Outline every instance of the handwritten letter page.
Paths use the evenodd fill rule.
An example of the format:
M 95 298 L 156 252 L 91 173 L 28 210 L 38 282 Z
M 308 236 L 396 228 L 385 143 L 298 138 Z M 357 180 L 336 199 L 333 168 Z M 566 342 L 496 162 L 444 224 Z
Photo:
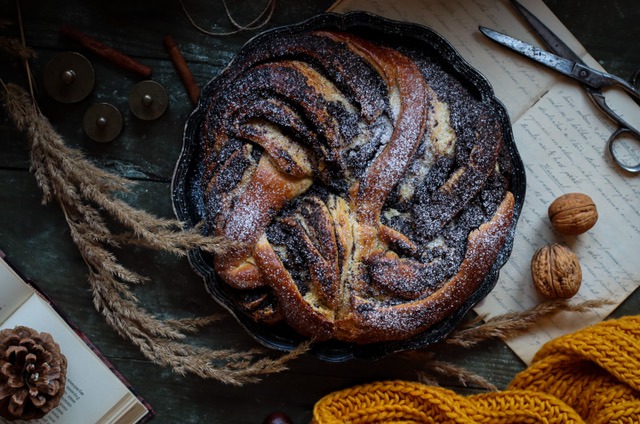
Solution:
M 475 308 L 477 312 L 494 315 L 531 308 L 543 300 L 535 291 L 530 273 L 530 260 L 537 248 L 552 241 L 564 242 L 574 250 L 580 259 L 583 273 L 582 287 L 575 300 L 606 299 L 615 302 L 613 306 L 590 313 L 563 313 L 538 325 L 536 329 L 507 343 L 527 364 L 541 345 L 552 338 L 568 333 L 603 319 L 634 290 L 640 285 L 640 208 L 634 207 L 640 198 L 640 178 L 623 173 L 615 168 L 605 151 L 605 143 L 614 128 L 609 120 L 599 112 L 577 84 L 494 43 L 477 31 L 479 25 L 492 28 L 534 44 L 540 45 L 535 36 L 508 3 L 489 0 L 412 0 L 399 3 L 362 0 L 342 0 L 331 9 L 337 12 L 363 10 L 393 19 L 411 21 L 429 26 L 448 40 L 464 58 L 490 81 L 498 98 L 505 104 L 511 118 L 515 139 L 527 172 L 527 191 L 525 204 L 518 225 L 512 255 L 502 271 L 495 289 Z M 557 196 L 569 192 L 582 192 L 592 196 L 597 206 L 601 218 L 593 229 L 579 236 L 561 237 L 552 231 L 547 215 L 548 206 Z M 521 2 L 552 29 L 592 66 L 599 67 L 596 62 L 544 4 L 541 0 L 528 0 Z

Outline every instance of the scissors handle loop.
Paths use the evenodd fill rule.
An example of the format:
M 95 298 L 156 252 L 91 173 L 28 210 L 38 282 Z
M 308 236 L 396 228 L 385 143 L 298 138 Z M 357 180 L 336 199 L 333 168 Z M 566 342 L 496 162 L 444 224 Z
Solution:
M 640 145 L 640 134 L 635 130 L 631 128 L 624 127 L 620 127 L 610 136 L 607 142 L 608 151 L 610 155 L 613 160 L 618 166 L 626 171 L 633 173 L 640 173 L 640 163 L 634 165 L 630 165 L 620 160 L 617 154 L 616 154 L 614 146 L 616 142 L 622 141 L 621 135 L 631 135 Z
M 614 111 L 612 110 L 606 102 L 605 97 L 600 90 L 593 89 L 585 85 L 585 89 L 597 107 L 612 120 L 620 126 L 609 138 L 607 142 L 607 147 L 611 157 L 616 164 L 624 170 L 634 173 L 640 173 L 640 162 L 636 165 L 631 165 L 620 159 L 618 154 L 616 153 L 615 144 L 624 140 L 629 141 L 634 140 L 638 146 L 628 146 L 636 152 L 640 151 L 640 131 L 628 123 Z

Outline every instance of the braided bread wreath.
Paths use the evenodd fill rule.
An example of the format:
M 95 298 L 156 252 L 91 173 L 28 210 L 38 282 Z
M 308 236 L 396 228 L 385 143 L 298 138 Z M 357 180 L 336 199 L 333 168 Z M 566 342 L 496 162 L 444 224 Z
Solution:
M 315 339 L 315 353 L 327 359 L 375 356 L 434 343 L 446 335 L 470 308 L 495 286 L 499 270 L 510 254 L 515 226 L 524 197 L 524 170 L 513 141 L 508 116 L 486 80 L 462 60 L 442 37 L 422 26 L 391 21 L 360 12 L 343 15 L 324 14 L 303 23 L 262 33 L 245 45 L 228 67 L 204 88 L 198 106 L 187 122 L 183 150 L 177 165 L 172 190 L 176 215 L 191 226 L 203 221 L 205 232 L 235 243 L 233 248 L 215 257 L 198 251 L 191 254 L 191 264 L 205 278 L 208 289 L 262 344 L 288 350 L 305 338 Z

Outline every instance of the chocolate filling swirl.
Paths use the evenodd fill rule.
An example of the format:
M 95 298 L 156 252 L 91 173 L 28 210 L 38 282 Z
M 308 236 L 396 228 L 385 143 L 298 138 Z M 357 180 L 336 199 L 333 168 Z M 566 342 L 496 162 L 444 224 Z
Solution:
M 247 313 L 264 322 L 284 321 L 300 333 L 319 340 L 332 338 L 363 343 L 402 339 L 425 330 L 451 313 L 480 285 L 493 264 L 512 226 L 514 201 L 503 173 L 500 125 L 486 106 L 438 65 L 416 50 L 400 50 L 343 32 L 317 31 L 300 34 L 284 34 L 257 44 L 237 58 L 221 77 L 220 89 L 212 94 L 201 130 L 204 147 L 201 183 L 204 187 L 207 225 L 210 232 L 238 243 L 238 247 L 213 259 L 217 275 L 236 292 Z

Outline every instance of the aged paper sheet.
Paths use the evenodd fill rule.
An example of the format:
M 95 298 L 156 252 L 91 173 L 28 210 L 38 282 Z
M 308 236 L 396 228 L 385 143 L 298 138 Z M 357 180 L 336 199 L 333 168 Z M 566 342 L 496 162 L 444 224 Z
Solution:
M 583 282 L 576 300 L 603 298 L 613 301 L 614 305 L 589 314 L 563 313 L 548 321 L 540 322 L 535 330 L 507 343 L 525 363 L 529 363 L 540 346 L 550 339 L 602 320 L 633 291 L 640 285 L 640 208 L 635 207 L 640 199 L 640 178 L 622 172 L 613 165 L 605 150 L 605 143 L 614 128 L 612 123 L 598 111 L 578 85 L 493 43 L 478 31 L 478 25 L 489 27 L 537 45 L 538 41 L 507 1 L 478 0 L 408 0 L 401 2 L 358 0 L 341 0 L 331 10 L 335 12 L 362 10 L 388 17 L 427 25 L 446 38 L 470 64 L 480 71 L 491 83 L 497 96 L 505 105 L 510 115 L 516 142 L 527 171 L 527 191 L 525 204 L 518 225 L 512 256 L 502 271 L 496 287 L 488 297 L 475 308 L 477 312 L 493 316 L 507 312 L 524 310 L 543 301 L 534 289 L 530 273 L 530 259 L 537 248 L 551 241 L 564 242 L 576 252 L 582 262 Z M 591 196 L 597 205 L 600 217 L 596 226 L 586 234 L 572 237 L 562 237 L 552 232 L 547 215 L 547 207 L 555 197 L 568 192 L 582 192 Z M 523 4 L 550 27 L 591 66 L 600 67 L 544 4 L 541 0 L 524 0 Z

